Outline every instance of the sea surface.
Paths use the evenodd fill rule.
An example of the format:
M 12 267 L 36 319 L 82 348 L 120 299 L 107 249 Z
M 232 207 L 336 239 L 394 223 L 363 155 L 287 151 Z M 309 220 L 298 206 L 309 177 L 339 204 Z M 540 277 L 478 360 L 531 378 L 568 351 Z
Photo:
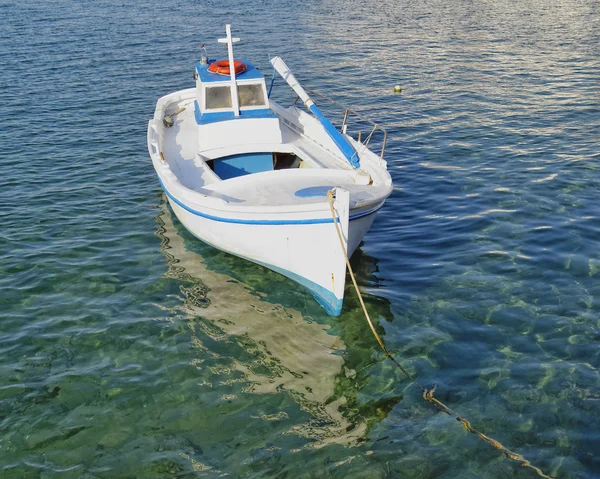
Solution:
M 553 476 L 564 478 L 600 478 L 600 4 L 597 0 L 449 1 L 330 0 L 312 1 L 0 0 L 0 478 L 536 478 L 536 473 L 513 462 L 424 401 L 420 392 L 378 350 L 349 282 L 342 316 L 328 317 L 308 292 L 282 276 L 208 247 L 187 233 L 166 204 L 147 152 L 146 130 L 158 97 L 193 85 L 193 66 L 204 42 L 211 57 L 224 57 L 224 24 L 232 23 L 237 55 L 254 61 L 270 79 L 268 55 L 281 55 L 304 84 L 375 119 L 390 132 L 385 156 L 396 187 L 352 261 L 369 310 L 390 352 L 427 387 L 437 384 L 436 396 L 469 420 L 471 424 Z M 274 98 L 287 105 L 295 99 L 281 80 L 275 82 Z M 320 103 L 338 126 L 344 113 Z M 365 125 L 357 124 L 348 130 L 355 136 Z

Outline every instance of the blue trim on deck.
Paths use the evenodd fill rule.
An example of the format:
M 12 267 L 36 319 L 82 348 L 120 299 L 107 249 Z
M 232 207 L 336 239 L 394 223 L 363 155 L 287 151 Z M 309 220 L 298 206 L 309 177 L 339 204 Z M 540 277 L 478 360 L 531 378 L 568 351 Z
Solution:
M 204 125 L 212 123 L 224 121 L 239 120 L 259 118 L 278 118 L 276 114 L 267 108 L 255 109 L 248 110 L 243 107 L 240 110 L 240 115 L 235 117 L 233 111 L 211 112 L 213 113 L 207 112 L 201 114 L 198 102 L 195 99 L 194 104 L 194 114 L 197 125 Z
M 313 103 L 310 108 L 310 110 L 321 123 L 327 133 L 345 157 L 354 168 L 359 168 L 360 166 L 358 154 L 352 145 L 348 141 L 319 110 Z
M 246 153 L 233 155 L 219 158 L 214 160 L 213 165 L 214 172 L 223 180 L 244 176 L 250 174 L 273 170 L 273 153 L 258 152 L 256 153 Z
M 326 197 L 329 190 L 330 190 L 336 187 L 333 185 L 329 186 L 316 186 L 304 188 L 296 191 L 295 194 L 296 197 L 306 198 L 315 197 L 320 197 L 318 196 Z

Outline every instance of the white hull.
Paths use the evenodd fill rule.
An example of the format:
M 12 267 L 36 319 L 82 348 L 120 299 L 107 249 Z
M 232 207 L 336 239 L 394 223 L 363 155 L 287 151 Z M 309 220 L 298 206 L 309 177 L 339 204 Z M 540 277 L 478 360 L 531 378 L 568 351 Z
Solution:
M 246 120 L 246 129 L 241 127 L 244 118 L 221 123 L 231 123 L 228 141 L 214 137 L 218 124 L 212 123 L 198 128 L 198 119 L 193 102 L 197 91 L 191 89 L 172 94 L 160 99 L 148 130 L 148 145 L 153 164 L 173 211 L 180 221 L 194 236 L 219 249 L 262 265 L 280 273 L 306 287 L 330 314 L 339 315 L 342 308 L 346 275 L 345 253 L 350 256 L 360 243 L 392 188 L 385 162 L 362 145 L 346 137 L 360 155 L 361 169 L 354 168 L 336 152 L 336 147 L 315 118 L 294 107 L 284 109 L 270 102 L 271 114 L 253 136 L 248 129 L 257 128 L 261 120 Z M 222 180 L 208 165 L 223 158 L 256 152 L 280 152 L 302 159 L 306 164 L 301 167 L 259 172 Z M 343 246 L 339 241 L 326 192 L 335 191 L 334 210 L 342 232 Z M 173 127 L 166 128 L 162 121 L 168 111 L 181 110 Z M 264 132 L 274 124 L 280 132 Z
M 345 260 L 333 222 L 318 224 L 289 224 L 285 225 L 269 224 L 241 224 L 213 220 L 192 212 L 185 208 L 169 194 L 167 194 L 170 205 L 176 216 L 188 231 L 209 245 L 266 267 L 280 273 L 306 287 L 330 315 L 340 315 L 343 301 L 346 269 Z M 349 257 L 358 246 L 374 220 L 376 212 L 364 216 L 357 214 L 358 218 L 342 225 L 343 236 L 348 237 Z

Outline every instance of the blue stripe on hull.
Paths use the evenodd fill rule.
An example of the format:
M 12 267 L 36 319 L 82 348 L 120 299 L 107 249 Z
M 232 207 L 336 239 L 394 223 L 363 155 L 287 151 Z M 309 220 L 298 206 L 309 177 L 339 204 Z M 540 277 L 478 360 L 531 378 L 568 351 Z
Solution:
M 159 177 L 160 184 L 167 196 L 179 206 L 191 213 L 198 216 L 215 221 L 235 224 L 258 225 L 297 225 L 333 223 L 333 218 L 315 218 L 307 219 L 285 220 L 247 220 L 232 218 L 220 217 L 207 214 L 191 208 L 186 205 L 173 196 L 167 189 Z M 377 212 L 383 205 L 383 202 L 382 204 L 373 209 L 351 215 L 349 218 L 349 222 Z
M 326 311 L 330 316 L 339 316 L 341 312 L 343 303 L 343 298 L 339 299 L 332 292 L 321 286 L 301 276 L 287 270 L 253 260 L 249 260 L 281 274 L 285 276 L 308 289 L 309 291 L 317 301 Z

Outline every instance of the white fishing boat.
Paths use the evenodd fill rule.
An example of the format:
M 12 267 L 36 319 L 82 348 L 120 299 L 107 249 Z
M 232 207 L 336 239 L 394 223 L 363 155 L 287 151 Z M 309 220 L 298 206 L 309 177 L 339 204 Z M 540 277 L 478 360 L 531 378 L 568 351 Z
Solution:
M 392 182 L 383 157 L 386 135 L 384 131 L 381 151 L 378 155 L 369 149 L 369 140 L 379 128 L 376 124 L 363 142 L 346 134 L 347 120 L 350 110 L 346 109 L 341 131 L 337 130 L 320 111 L 280 57 L 275 57 L 270 62 L 301 99 L 307 111 L 293 105 L 285 108 L 270 100 L 264 75 L 247 60 L 234 60 L 233 43 L 237 41 L 227 24 L 227 37 L 218 41 L 228 45 L 228 59 L 216 61 L 208 60 L 205 50 L 195 69 L 196 86 L 160 98 L 148 129 L 148 149 L 161 185 L 176 216 L 191 233 L 208 244 L 276 271 L 306 287 L 330 314 L 337 315 L 341 313 L 346 275 L 345 253 L 350 257 L 361 241 L 392 190 Z M 341 227 L 343 250 L 333 219 Z

